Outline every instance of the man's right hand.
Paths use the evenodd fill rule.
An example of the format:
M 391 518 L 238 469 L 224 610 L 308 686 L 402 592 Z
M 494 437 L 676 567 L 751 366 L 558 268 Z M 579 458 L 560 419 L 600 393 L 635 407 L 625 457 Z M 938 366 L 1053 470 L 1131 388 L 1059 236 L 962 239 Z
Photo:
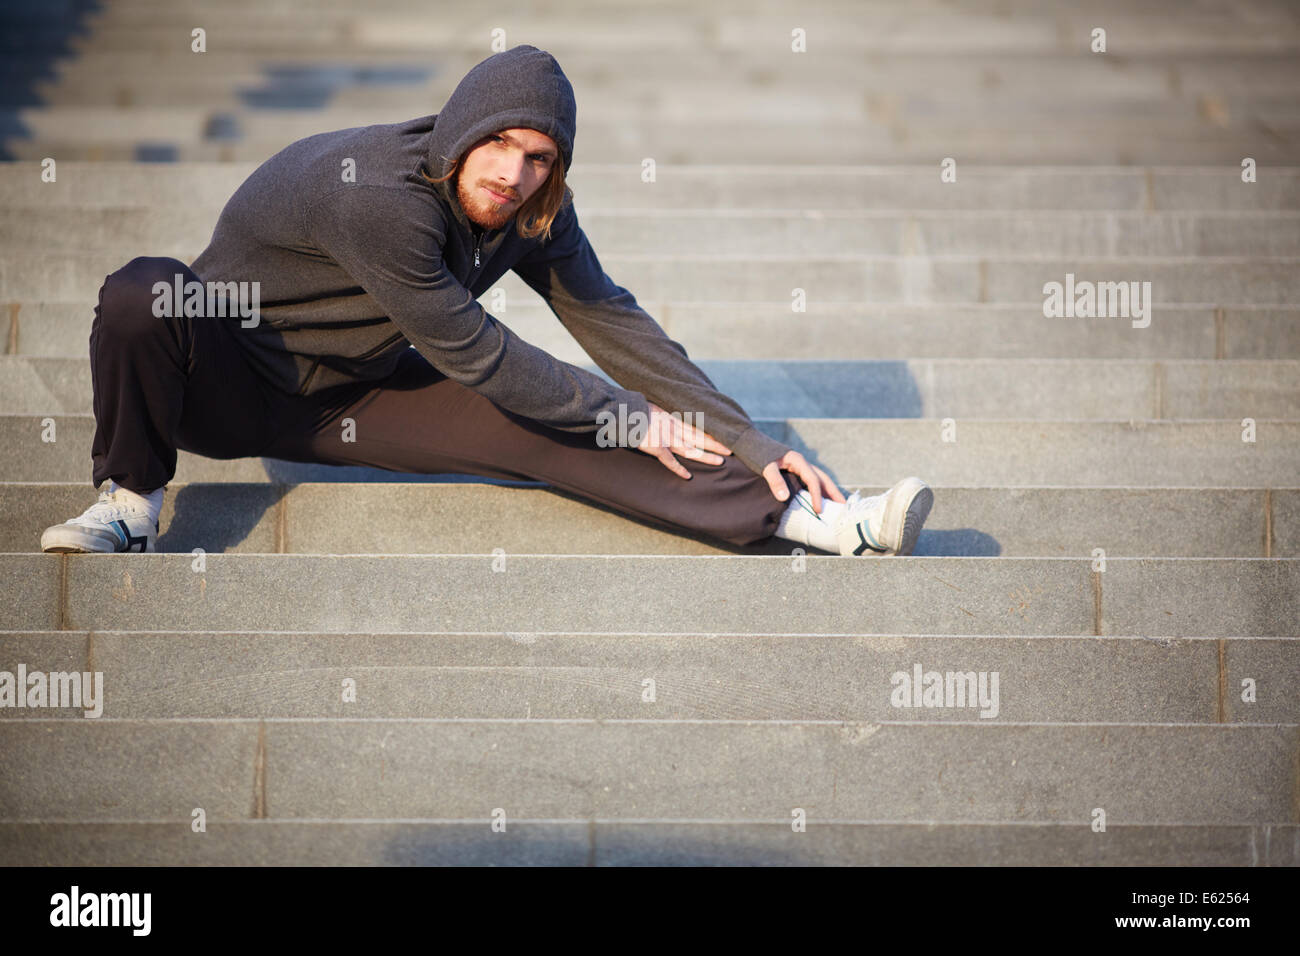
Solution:
M 674 417 L 652 402 L 648 402 L 650 413 L 650 420 L 644 440 L 636 449 L 657 458 L 671 471 L 685 479 L 691 479 L 691 473 L 675 458 L 673 454 L 714 465 L 723 463 L 723 455 L 731 455 L 732 451 L 702 430 L 683 422 L 680 417 Z

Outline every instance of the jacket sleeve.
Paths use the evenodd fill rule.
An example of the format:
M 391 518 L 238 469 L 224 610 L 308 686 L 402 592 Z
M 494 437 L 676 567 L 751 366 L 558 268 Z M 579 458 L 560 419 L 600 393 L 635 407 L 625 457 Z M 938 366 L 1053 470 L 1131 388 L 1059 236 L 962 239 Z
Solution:
M 451 379 L 477 391 L 505 409 L 565 432 L 593 432 L 601 428 L 597 416 L 604 411 L 617 416 L 619 404 L 648 415 L 648 406 L 642 394 L 612 385 L 597 375 L 556 358 L 525 341 L 485 311 L 446 267 L 441 255 L 445 236 L 435 207 L 403 192 L 383 187 L 353 184 L 336 189 L 304 210 L 303 225 L 308 241 L 339 265 L 372 298 L 405 337 L 434 367 Z M 393 223 L 403 224 L 402 231 L 394 230 Z
M 691 361 L 682 345 L 667 335 L 660 325 L 638 305 L 633 295 L 606 275 L 580 225 L 572 205 L 567 203 L 553 222 L 551 238 L 523 257 L 513 268 L 523 281 L 545 299 L 559 320 L 602 370 L 621 385 L 636 390 L 668 412 L 693 413 L 695 424 L 730 448 L 738 459 L 756 473 L 785 454 L 790 448 L 759 430 L 737 402 L 718 391 L 706 374 Z

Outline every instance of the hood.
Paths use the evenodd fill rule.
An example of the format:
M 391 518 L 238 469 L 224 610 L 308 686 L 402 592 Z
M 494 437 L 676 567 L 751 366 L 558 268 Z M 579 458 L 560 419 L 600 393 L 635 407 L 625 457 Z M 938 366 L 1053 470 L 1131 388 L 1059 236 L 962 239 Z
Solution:
M 566 174 L 571 164 L 576 122 L 576 103 L 572 86 L 553 56 L 531 45 L 519 45 L 489 57 L 472 68 L 458 84 L 436 117 L 429 143 L 426 167 L 434 178 L 445 176 L 453 163 L 481 138 L 502 129 L 529 128 L 545 134 L 556 142 Z M 443 189 L 456 206 L 454 185 L 445 182 Z

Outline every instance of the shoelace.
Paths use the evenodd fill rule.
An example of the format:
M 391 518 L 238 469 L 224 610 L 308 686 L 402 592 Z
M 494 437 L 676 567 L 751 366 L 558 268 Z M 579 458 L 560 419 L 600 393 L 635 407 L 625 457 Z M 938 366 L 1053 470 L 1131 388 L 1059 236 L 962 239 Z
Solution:
M 135 516 L 141 513 L 135 507 L 119 500 L 110 491 L 101 491 L 97 502 L 86 510 L 76 521 L 87 522 L 100 521 L 106 523 L 117 518 Z

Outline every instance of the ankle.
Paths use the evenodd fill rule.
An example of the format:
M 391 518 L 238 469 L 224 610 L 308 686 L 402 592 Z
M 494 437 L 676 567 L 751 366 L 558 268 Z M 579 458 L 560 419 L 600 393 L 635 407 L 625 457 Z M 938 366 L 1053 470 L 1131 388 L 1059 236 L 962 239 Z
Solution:
M 834 553 L 838 553 L 837 532 L 839 521 L 846 506 L 823 497 L 821 514 L 813 513 L 811 498 L 806 489 L 801 489 L 791 500 L 778 525 L 774 535 Z

